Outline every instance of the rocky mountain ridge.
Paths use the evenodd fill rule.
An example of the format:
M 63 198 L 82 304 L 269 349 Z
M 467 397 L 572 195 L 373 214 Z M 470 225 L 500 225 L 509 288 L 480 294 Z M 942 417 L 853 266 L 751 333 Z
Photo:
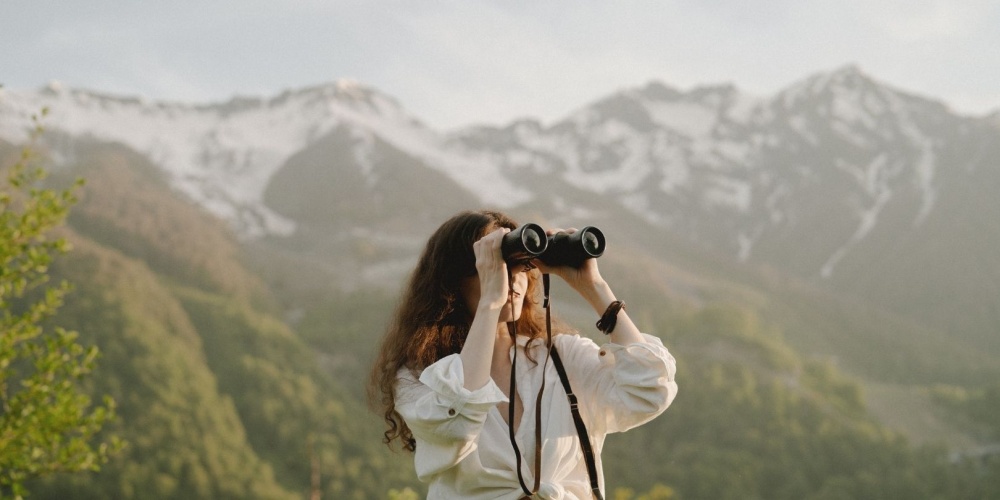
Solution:
M 58 163 L 71 163 L 81 142 L 116 142 L 140 153 L 162 169 L 170 185 L 212 213 L 229 222 L 244 239 L 288 240 L 319 255 L 339 255 L 359 241 L 388 249 L 388 257 L 343 266 L 367 270 L 401 255 L 410 260 L 425 231 L 454 210 L 485 204 L 567 225 L 630 216 L 633 234 L 651 234 L 652 247 L 671 245 L 657 237 L 680 239 L 748 265 L 772 267 L 967 336 L 987 338 L 1000 327 L 1000 261 L 993 250 L 1000 240 L 993 218 L 1000 210 L 1000 127 L 995 116 L 972 117 L 955 114 L 944 104 L 881 84 L 853 65 L 805 78 L 771 97 L 749 97 L 730 84 L 682 91 L 657 82 L 602 98 L 549 125 L 526 119 L 503 126 L 480 126 L 444 133 L 426 127 L 389 96 L 348 80 L 287 92 L 269 99 L 241 98 L 210 106 L 151 102 L 53 86 L 37 91 L 4 90 L 0 97 L 0 139 L 19 144 L 26 139 L 32 116 L 45 107 L 46 143 Z
M 939 102 L 907 94 L 876 82 L 852 65 L 802 80 L 770 98 L 750 98 L 731 85 L 703 87 L 684 92 L 656 82 L 602 99 L 549 126 L 526 120 L 499 127 L 476 127 L 445 134 L 429 129 L 388 96 L 349 80 L 287 92 L 271 98 L 236 98 L 221 104 L 195 105 L 116 97 L 53 85 L 38 91 L 6 91 L 0 99 L 0 137 L 16 143 L 24 140 L 30 117 L 44 107 L 51 112 L 42 125 L 52 132 L 72 138 L 124 143 L 163 167 L 173 186 L 213 213 L 231 222 L 243 236 L 286 235 L 294 231 L 295 221 L 281 215 L 262 201 L 269 182 L 292 156 L 339 129 L 350 130 L 351 155 L 362 175 L 371 176 L 371 151 L 377 138 L 444 174 L 489 206 L 514 207 L 542 197 L 558 203 L 566 185 L 610 199 L 659 227 L 679 232 L 748 260 L 761 240 L 810 220 L 802 205 L 816 201 L 815 186 L 824 187 L 826 203 L 838 204 L 836 239 L 809 272 L 829 277 L 842 259 L 877 226 L 883 209 L 907 197 L 912 225 L 919 226 L 933 210 L 941 188 L 942 156 L 977 133 L 987 140 L 1000 134 L 988 119 L 955 115 Z M 983 156 L 986 145 L 979 144 L 969 161 Z M 72 156 L 72 146 L 55 149 Z

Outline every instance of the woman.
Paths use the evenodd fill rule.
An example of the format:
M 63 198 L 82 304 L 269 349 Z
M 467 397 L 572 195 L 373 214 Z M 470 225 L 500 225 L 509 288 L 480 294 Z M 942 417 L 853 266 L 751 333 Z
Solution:
M 640 333 L 599 272 L 596 259 L 588 259 L 578 268 L 548 267 L 537 259 L 507 266 L 500 247 L 503 236 L 518 226 L 512 219 L 496 211 L 462 212 L 444 223 L 430 238 L 386 334 L 372 372 L 369 395 L 388 425 L 384 441 L 391 446 L 398 438 L 404 449 L 414 452 L 418 479 L 429 483 L 429 498 L 519 499 L 531 494 L 550 499 L 592 498 L 604 492 L 600 453 L 606 434 L 624 431 L 649 421 L 667 408 L 676 394 L 674 359 L 657 338 Z M 610 328 L 609 341 L 602 348 L 589 339 L 562 331 L 553 332 L 552 345 L 557 350 L 587 430 L 581 442 L 563 384 L 546 348 L 545 312 L 538 301 L 542 272 L 557 275 L 584 298 Z M 587 440 L 593 449 L 596 472 L 589 473 L 583 452 Z

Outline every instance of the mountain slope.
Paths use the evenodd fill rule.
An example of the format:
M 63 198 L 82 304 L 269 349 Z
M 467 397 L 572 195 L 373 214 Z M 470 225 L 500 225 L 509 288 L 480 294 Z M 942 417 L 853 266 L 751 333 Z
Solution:
M 144 171 L 141 159 L 126 151 L 98 147 L 80 167 L 61 172 L 61 176 L 87 175 L 87 182 L 67 233 L 75 249 L 52 267 L 53 279 L 66 279 L 76 285 L 54 323 L 80 332 L 81 343 L 97 345 L 103 354 L 87 386 L 96 396 L 111 395 L 117 402 L 120 419 L 107 429 L 128 441 L 125 451 L 103 467 L 100 474 L 59 475 L 34 482 L 29 489 L 39 498 L 300 498 L 311 488 L 310 475 L 314 464 L 319 475 L 318 490 L 329 497 L 362 499 L 381 496 L 389 487 L 413 483 L 402 464 L 380 455 L 378 429 L 370 420 L 357 417 L 365 413 L 362 404 L 320 369 L 317 354 L 271 313 L 278 309 L 264 283 L 243 267 L 239 248 L 223 225 L 176 195 L 160 180 Z
M 105 466 L 98 481 L 80 475 L 47 481 L 31 489 L 39 496 L 56 498 L 65 495 L 80 498 L 174 498 L 187 495 L 203 498 L 226 497 L 296 498 L 279 486 L 270 465 L 259 459 L 247 442 L 247 432 L 230 398 L 219 392 L 215 374 L 206 366 L 201 337 L 175 297 L 142 264 L 74 236 L 75 252 L 53 268 L 56 277 L 70 280 L 77 287 L 57 317 L 59 324 L 79 331 L 82 343 L 99 345 L 102 353 L 100 364 L 92 376 L 94 394 L 112 396 L 118 404 L 119 422 L 109 429 L 129 442 L 124 453 Z
M 134 445 L 99 475 L 54 478 L 33 488 L 43 497 L 139 498 L 300 497 L 309 492 L 311 466 L 318 460 L 325 497 L 379 498 L 391 487 L 416 486 L 408 455 L 387 455 L 379 442 L 379 422 L 360 410 L 360 382 L 397 287 L 429 229 L 463 205 L 502 205 L 520 218 L 555 226 L 594 224 L 604 228 L 611 244 L 600 265 L 644 328 L 662 335 L 680 361 L 678 405 L 648 426 L 608 441 L 607 460 L 611 487 L 669 484 L 686 497 L 729 498 L 892 497 L 987 497 L 995 463 L 948 465 L 940 448 L 916 449 L 875 422 L 864 408 L 861 385 L 839 373 L 838 366 L 881 381 L 975 383 L 996 378 L 997 358 L 977 345 L 954 343 L 946 330 L 863 295 L 847 296 L 830 283 L 842 278 L 854 258 L 885 255 L 864 246 L 883 237 L 897 241 L 887 222 L 897 218 L 913 227 L 926 199 L 913 170 L 901 167 L 899 205 L 885 202 L 871 230 L 842 257 L 826 280 L 794 267 L 796 256 L 767 262 L 763 237 L 736 248 L 725 242 L 748 224 L 758 199 L 746 171 L 758 155 L 735 145 L 771 119 L 765 110 L 777 101 L 746 101 L 728 86 L 683 92 L 652 84 L 636 99 L 614 97 L 560 125 L 519 122 L 505 131 L 476 130 L 476 139 L 439 136 L 406 119 L 384 129 L 384 110 L 357 92 L 339 94 L 332 86 L 288 94 L 285 98 L 190 109 L 225 120 L 291 104 L 353 110 L 353 115 L 311 136 L 307 145 L 273 164 L 256 194 L 230 206 L 237 188 L 211 184 L 236 171 L 187 178 L 149 158 L 153 151 L 93 134 L 83 137 L 53 129 L 45 141 L 63 176 L 87 175 L 90 182 L 72 222 L 78 250 L 54 270 L 79 286 L 59 320 L 105 351 L 93 389 L 116 396 L 122 409 L 121 431 Z M 847 236 L 861 226 L 838 201 L 851 200 L 851 183 L 820 180 L 834 170 L 825 162 L 813 182 L 831 182 L 832 199 L 799 200 L 808 212 L 783 211 L 761 223 L 798 246 L 810 248 L 808 221 L 832 212 Z M 953 237 L 948 208 L 959 197 L 935 183 L 936 197 L 917 228 L 935 228 L 937 239 Z M 784 141 L 793 133 L 807 137 L 789 117 L 787 128 L 759 146 L 779 159 L 809 145 L 809 140 Z M 571 323 L 589 328 L 594 318 L 557 284 L 553 301 Z M 189 203 L 192 199 L 216 214 L 242 214 L 230 220 L 241 240 Z M 966 199 L 961 214 L 980 227 L 982 200 Z M 899 251 L 931 266 L 954 253 Z M 496 187 L 509 204 L 483 197 L 476 186 Z M 96 100 L 106 109 L 149 106 L 148 104 Z M 293 230 L 266 233 L 273 220 L 291 221 Z M 186 180 L 199 183 L 200 198 L 176 187 Z M 637 181 L 614 170 L 620 166 L 650 175 Z M 187 111 L 180 105 L 149 112 L 178 117 Z M 822 198 L 827 191 L 802 181 L 813 197 Z M 684 153 L 672 164 L 655 154 Z M 644 106 L 661 101 L 656 118 Z M 518 141 L 535 142 L 528 157 Z M 969 250 L 971 255 L 991 246 L 989 240 Z M 636 157 L 635 143 L 652 149 Z M 802 262 L 825 262 L 814 252 Z M 591 144 L 581 130 L 601 137 Z M 992 171 L 986 162 L 969 171 Z M 958 177 L 978 187 L 977 177 Z
M 59 171 L 52 179 L 53 184 L 68 184 L 76 177 L 84 178 L 90 187 L 81 192 L 80 201 L 71 212 L 69 221 L 72 226 L 103 245 L 114 248 L 131 257 L 141 260 L 157 272 L 172 275 L 201 287 L 261 303 L 267 300 L 267 293 L 261 280 L 246 270 L 240 260 L 240 246 L 223 222 L 207 215 L 196 206 L 178 197 L 167 185 L 160 170 L 141 155 L 121 146 L 81 142 L 74 146 L 77 162 L 73 167 Z
M 996 472 L 996 462 L 984 462 L 982 470 L 942 462 L 939 449 L 912 449 L 905 439 L 880 427 L 865 412 L 860 388 L 826 363 L 800 360 L 781 344 L 771 326 L 743 310 L 711 306 L 686 316 L 674 317 L 660 327 L 674 353 L 683 353 L 677 375 L 681 389 L 672 407 L 651 423 L 619 436 L 610 436 L 604 455 L 609 485 L 625 485 L 643 491 L 657 483 L 671 486 L 680 498 L 976 498 L 990 496 L 989 474 Z
M 548 128 L 526 120 L 503 128 L 480 127 L 454 135 L 454 142 L 490 150 L 500 167 L 554 200 L 546 211 L 560 213 L 623 206 L 650 222 L 649 231 L 669 232 L 753 266 L 766 266 L 948 333 L 949 338 L 997 354 L 1000 305 L 997 253 L 988 249 L 1000 244 L 996 228 L 997 197 L 990 194 L 1000 188 L 1000 163 L 995 159 L 1000 130 L 992 118 L 953 115 L 944 105 L 876 82 L 853 66 L 808 78 L 768 99 L 749 99 L 731 87 L 706 87 L 683 92 L 658 84 L 619 93 L 590 105 Z M 565 205 L 560 197 L 571 186 L 594 194 L 586 201 Z
M 501 126 L 481 126 L 444 134 L 428 129 L 392 98 L 358 84 L 344 81 L 286 92 L 278 96 L 201 105 L 151 102 L 53 86 L 37 91 L 4 90 L 0 97 L 0 140 L 22 142 L 32 114 L 49 106 L 44 143 L 55 166 L 98 163 L 91 175 L 109 178 L 109 197 L 97 205 L 85 200 L 71 221 L 101 243 L 148 263 L 157 273 L 178 274 L 190 284 L 228 295 L 246 295 L 273 314 L 295 320 L 314 297 L 400 286 L 428 232 L 458 209 L 491 206 L 551 227 L 598 225 L 609 235 L 610 247 L 602 268 L 649 293 L 652 310 L 658 298 L 696 306 L 717 302 L 737 303 L 784 327 L 786 340 L 800 352 L 832 359 L 847 370 L 881 382 L 941 382 L 977 385 L 997 374 L 1000 349 L 1000 280 L 998 207 L 1000 123 L 996 117 L 958 116 L 941 103 L 880 83 L 852 65 L 805 78 L 772 96 L 750 98 L 731 84 L 679 90 L 657 82 L 607 96 L 550 125 L 527 119 Z M 193 225 L 202 236 L 179 244 L 170 238 L 191 221 L 168 227 L 165 212 L 192 215 L 198 211 L 179 201 L 152 217 L 155 234 L 143 226 L 142 201 L 124 201 L 131 190 L 158 204 L 167 203 L 143 186 L 151 177 L 227 223 L 239 238 L 216 238 L 210 223 Z M 103 169 L 115 164 L 139 166 L 142 173 Z M 187 258 L 206 255 L 201 265 Z
M 754 281 L 774 270 L 899 320 L 959 344 L 955 349 L 1000 354 L 1000 264 L 993 250 L 1000 242 L 994 215 L 998 210 L 1000 122 L 994 117 L 960 117 L 940 103 L 879 83 L 852 65 L 809 77 L 768 98 L 750 98 L 731 85 L 678 90 L 657 82 L 603 98 L 548 126 L 526 119 L 502 127 L 482 126 L 443 135 L 425 127 L 389 96 L 347 81 L 286 92 L 268 99 L 237 99 L 221 104 L 154 103 L 53 86 L 36 92 L 6 90 L 0 97 L 0 139 L 22 140 L 32 115 L 48 105 L 46 144 L 56 165 L 79 161 L 95 143 L 119 143 L 146 159 L 164 182 L 236 228 L 256 267 L 272 282 L 284 281 L 281 296 L 299 290 L 321 290 L 333 281 L 346 290 L 369 284 L 397 287 L 427 233 L 451 212 L 485 205 L 503 208 L 528 219 L 559 225 L 623 225 L 618 241 L 643 242 L 653 258 L 671 260 L 685 247 L 685 267 L 723 268 Z M 712 258 L 698 264 L 700 253 Z

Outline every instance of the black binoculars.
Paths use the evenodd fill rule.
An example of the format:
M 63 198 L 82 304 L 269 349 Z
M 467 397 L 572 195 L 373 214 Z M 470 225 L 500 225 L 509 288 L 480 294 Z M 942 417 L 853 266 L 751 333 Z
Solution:
M 504 235 L 501 244 L 501 250 L 504 260 L 509 264 L 521 262 L 537 258 L 549 266 L 567 266 L 579 268 L 586 259 L 601 257 L 605 249 L 606 243 L 603 233 L 595 227 L 588 226 L 571 234 L 563 232 L 548 236 L 538 224 L 527 223 Z

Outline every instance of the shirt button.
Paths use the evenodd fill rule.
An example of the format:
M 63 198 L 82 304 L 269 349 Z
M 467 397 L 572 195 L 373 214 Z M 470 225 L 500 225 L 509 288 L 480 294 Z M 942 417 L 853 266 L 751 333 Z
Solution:
M 454 416 L 456 413 L 455 408 L 454 410 L 453 408 L 448 410 L 448 415 L 450 416 Z

